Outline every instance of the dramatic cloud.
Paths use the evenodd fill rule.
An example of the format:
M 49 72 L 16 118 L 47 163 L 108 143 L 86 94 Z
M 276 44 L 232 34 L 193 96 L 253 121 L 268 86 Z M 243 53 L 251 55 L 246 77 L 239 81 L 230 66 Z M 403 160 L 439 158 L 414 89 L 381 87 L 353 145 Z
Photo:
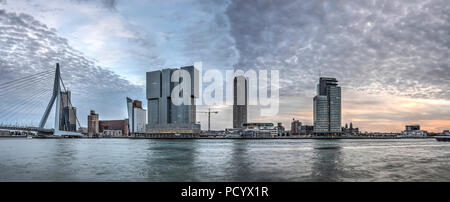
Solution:
M 234 0 L 229 6 L 227 12 L 231 27 L 231 33 L 236 42 L 236 47 L 240 55 L 239 67 L 250 68 L 272 68 L 281 69 L 284 82 L 282 93 L 286 95 L 296 94 L 307 89 L 312 92 L 319 75 L 336 77 L 344 87 L 363 91 L 365 93 L 375 93 L 387 91 L 393 94 L 424 98 L 450 98 L 450 56 L 450 16 L 450 7 L 447 0 L 413 1 L 298 1 L 293 0 L 269 1 L 244 1 Z
M 437 131 L 449 126 L 446 120 L 450 119 L 447 102 L 450 98 L 450 33 L 450 7 L 447 0 L 414 1 L 409 0 L 401 1 L 299 1 L 291 0 L 269 1 L 264 0 L 250 1 L 232 0 L 226 12 L 231 29 L 230 33 L 240 58 L 236 68 L 280 69 L 281 81 L 281 104 L 285 102 L 278 117 L 259 117 L 253 114 L 254 120 L 265 121 L 272 119 L 280 120 L 285 124 L 289 124 L 291 118 L 297 118 L 306 123 L 312 123 L 312 101 L 319 76 L 336 77 L 343 88 L 343 122 L 353 121 L 369 131 L 400 131 L 406 123 L 430 124 L 432 120 L 443 124 L 439 128 L 428 125 L 430 130 Z M 416 109 L 405 107 L 419 98 L 442 101 Z M 402 99 L 402 105 L 397 106 L 398 110 L 391 110 L 393 99 L 398 105 Z M 374 109 L 364 111 L 364 115 L 353 113 L 355 109 Z M 378 100 L 376 104 L 367 97 Z M 359 103 L 351 102 L 359 99 Z
M 69 45 L 67 40 L 58 36 L 55 32 L 29 15 L 12 13 L 0 9 L 0 76 L 0 84 L 13 80 L 48 70 L 54 69 L 56 63 L 61 63 L 61 74 L 66 86 L 72 91 L 73 100 L 73 104 L 78 107 L 79 113 L 85 115 L 91 107 L 104 115 L 104 118 L 115 117 L 120 113 L 125 119 L 125 96 L 142 96 L 143 92 L 143 87 L 133 85 L 116 74 L 97 65 Z M 85 116 L 79 118 L 82 123 L 86 123 Z M 124 109 L 111 111 L 110 110 L 115 107 Z M 35 88 L 33 85 L 28 88 Z M 10 95 L 13 97 L 18 95 Z M 9 117 L 2 117 L 6 119 Z
M 450 99 L 450 4 L 445 0 L 354 1 L 340 0 L 256 0 L 252 1 L 240 0 L 219 1 L 197 0 L 156 0 L 145 2 L 137 0 L 118 1 L 96 0 L 60 0 L 50 3 L 46 0 L 24 1 L 0 1 L 0 9 L 3 8 L 0 35 L 0 60 L 2 80 L 10 80 L 27 74 L 42 71 L 44 67 L 53 68 L 55 62 L 60 61 L 63 69 L 63 77 L 69 75 L 68 84 L 83 102 L 83 107 L 97 109 L 108 117 L 121 118 L 126 107 L 117 108 L 126 89 L 130 89 L 129 95 L 144 100 L 145 94 L 139 85 L 145 84 L 145 72 L 157 69 L 179 67 L 201 60 L 205 69 L 215 68 L 262 69 L 279 69 L 281 80 L 280 114 L 274 117 L 259 117 L 259 107 L 252 106 L 249 111 L 249 121 L 281 122 L 288 128 L 292 118 L 299 119 L 304 123 L 312 124 L 312 101 L 319 76 L 337 77 L 342 88 L 343 124 L 351 121 L 363 130 L 374 131 L 400 131 L 407 123 L 418 123 L 428 130 L 437 131 L 450 127 L 448 103 Z M 232 126 L 232 109 L 226 106 L 214 106 L 221 114 L 214 119 L 213 130 Z M 199 114 L 198 119 L 206 129 L 207 117 Z M 198 110 L 205 111 L 209 106 L 198 106 Z
M 68 39 L 69 45 L 78 50 L 101 66 L 113 71 L 122 76 L 126 76 L 132 83 L 142 85 L 144 81 L 140 76 L 141 71 L 136 70 L 143 67 L 163 66 L 165 60 L 160 58 L 156 47 L 158 44 L 158 33 L 148 31 L 157 30 L 143 23 L 139 23 L 133 20 L 128 19 L 117 7 L 111 8 L 105 7 L 106 2 L 118 2 L 116 1 L 90 0 L 60 0 L 56 1 L 38 0 L 34 0 L 32 3 L 27 1 L 20 1 L 8 2 L 4 9 L 10 12 L 23 13 L 30 15 L 47 26 L 55 29 L 61 37 Z M 117 3 L 109 3 L 109 5 L 121 5 Z

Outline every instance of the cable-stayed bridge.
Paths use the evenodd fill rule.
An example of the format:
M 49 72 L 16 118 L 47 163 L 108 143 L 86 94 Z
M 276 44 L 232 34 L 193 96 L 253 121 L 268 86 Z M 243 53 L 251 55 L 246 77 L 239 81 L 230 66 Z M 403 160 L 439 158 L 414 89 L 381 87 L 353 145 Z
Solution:
M 80 126 L 80 123 L 76 114 L 76 108 L 72 107 L 70 95 L 70 91 L 67 90 L 61 77 L 59 64 L 56 64 L 56 69 L 37 73 L 0 84 L 0 130 L 19 131 L 30 131 L 37 132 L 37 135 L 74 136 L 84 136 L 80 133 L 76 132 L 77 125 Z M 53 108 L 54 115 L 54 122 L 53 127 L 47 124 Z

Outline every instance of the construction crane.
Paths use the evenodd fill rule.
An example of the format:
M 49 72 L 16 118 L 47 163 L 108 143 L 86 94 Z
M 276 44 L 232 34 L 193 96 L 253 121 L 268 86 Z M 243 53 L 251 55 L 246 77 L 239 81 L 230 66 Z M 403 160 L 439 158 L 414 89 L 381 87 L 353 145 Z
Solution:
M 199 113 L 207 113 L 208 115 L 208 131 L 210 131 L 210 121 L 211 113 L 217 114 L 219 112 L 217 111 L 211 111 L 210 107 L 209 109 L 208 107 L 208 112 L 196 112 Z

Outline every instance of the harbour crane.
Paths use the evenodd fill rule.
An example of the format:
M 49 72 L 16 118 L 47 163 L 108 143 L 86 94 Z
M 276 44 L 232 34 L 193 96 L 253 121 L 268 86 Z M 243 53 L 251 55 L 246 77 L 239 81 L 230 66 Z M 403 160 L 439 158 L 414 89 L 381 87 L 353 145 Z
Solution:
M 210 121 L 211 113 L 218 114 L 218 111 L 211 111 L 210 107 L 209 109 L 208 107 L 208 112 L 196 112 L 199 113 L 204 113 L 208 114 L 208 131 L 210 131 Z

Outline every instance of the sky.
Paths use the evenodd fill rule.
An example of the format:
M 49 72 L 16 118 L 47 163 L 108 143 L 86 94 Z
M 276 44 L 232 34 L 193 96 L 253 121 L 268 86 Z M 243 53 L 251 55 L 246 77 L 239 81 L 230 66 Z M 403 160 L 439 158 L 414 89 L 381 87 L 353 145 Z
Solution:
M 336 77 L 342 89 L 342 125 L 351 122 L 362 131 L 377 132 L 401 132 L 406 124 L 419 124 L 426 130 L 439 133 L 450 127 L 450 5 L 447 0 L 373 0 L 357 1 L 335 0 L 227 0 L 221 1 L 192 0 L 0 0 L 0 84 L 36 73 L 53 69 L 57 62 L 61 63 L 62 78 L 72 92 L 72 101 L 82 125 L 86 125 L 89 110 L 94 109 L 105 120 L 126 118 L 126 96 L 145 101 L 145 72 L 191 65 L 201 60 L 204 69 L 280 70 L 280 107 L 278 115 L 269 117 L 260 115 L 258 106 L 249 106 L 249 122 L 282 122 L 288 130 L 292 119 L 298 119 L 304 124 L 312 124 L 312 107 L 315 88 L 320 76 Z M 222 105 L 211 107 L 220 113 L 212 115 L 212 129 L 232 128 L 232 107 Z M 38 116 L 43 113 L 47 100 L 44 96 L 33 112 Z M 204 130 L 207 126 L 207 116 L 198 113 L 197 118 Z M 209 106 L 199 106 L 197 111 L 206 111 Z M 26 118 L 32 119 L 31 113 L 24 109 Z M 40 86 L 29 86 L 31 92 Z

